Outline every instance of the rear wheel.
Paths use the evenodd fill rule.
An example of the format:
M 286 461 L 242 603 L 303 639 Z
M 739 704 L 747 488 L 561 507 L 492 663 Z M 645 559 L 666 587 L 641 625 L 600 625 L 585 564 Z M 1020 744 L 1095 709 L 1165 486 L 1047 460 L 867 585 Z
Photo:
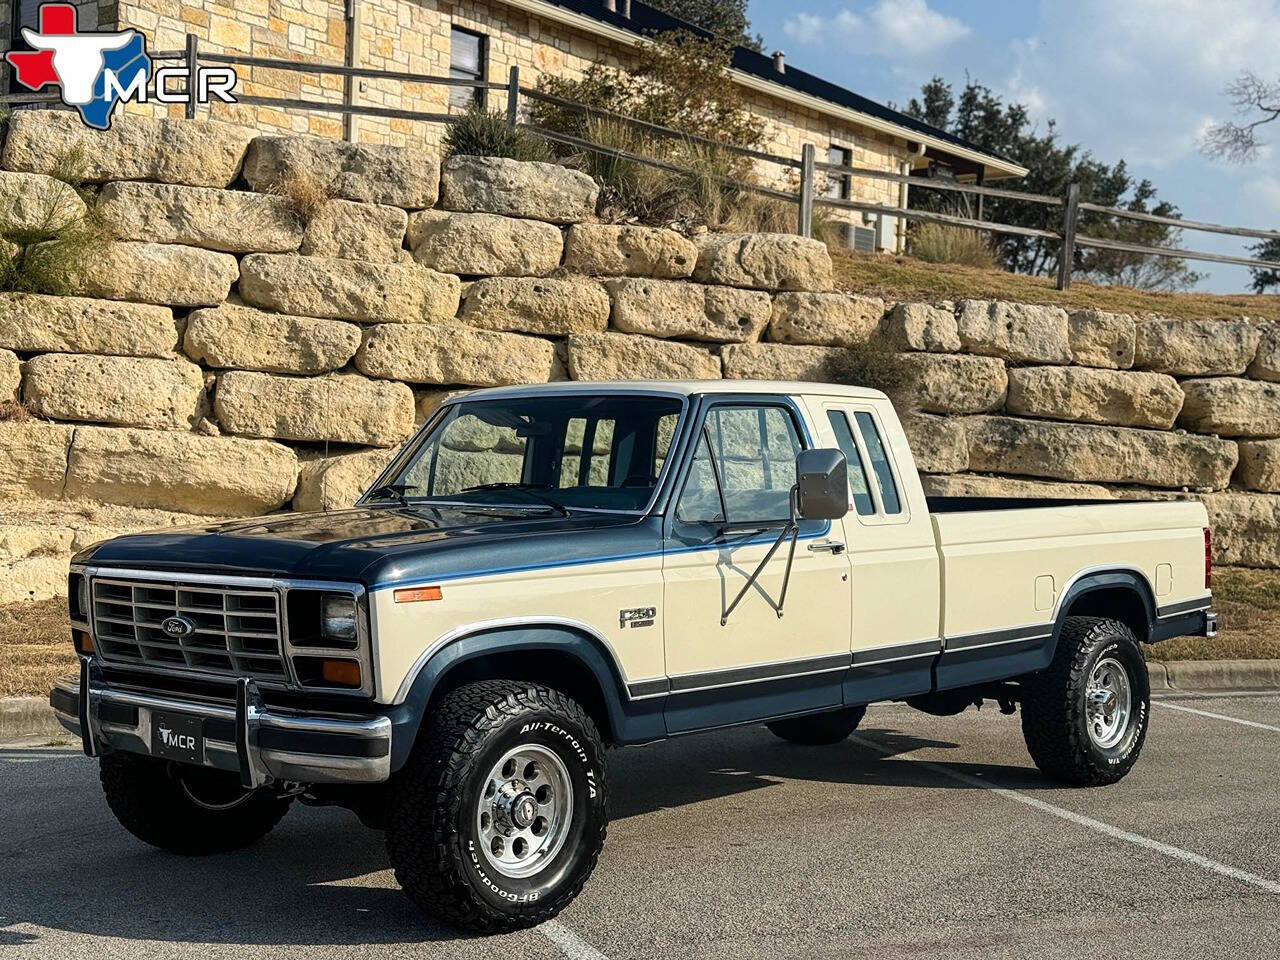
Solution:
M 858 726 L 865 714 L 865 705 L 840 710 L 779 720 L 767 724 L 768 729 L 783 740 L 802 745 L 831 745 L 846 739 Z
M 109 807 L 120 823 L 133 835 L 147 843 L 176 854 L 203 855 L 230 851 L 252 844 L 271 830 L 287 812 L 291 801 L 261 790 L 244 790 L 235 774 L 206 768 L 173 763 L 137 754 L 117 752 L 100 757 L 100 778 Z
M 1089 617 L 1068 617 L 1060 634 L 1054 660 L 1047 669 L 1023 679 L 1022 727 L 1027 747 L 1036 765 L 1051 778 L 1078 785 L 1112 784 L 1125 776 L 1136 762 L 1145 739 L 1150 705 L 1149 681 L 1144 658 L 1131 629 L 1116 620 Z
M 595 725 L 581 706 L 558 691 L 530 683 L 496 680 L 471 683 L 449 693 L 423 722 L 422 734 L 407 765 L 392 788 L 387 827 L 387 847 L 399 884 L 421 909 L 458 926 L 485 933 L 527 928 L 552 918 L 578 894 L 597 863 L 607 828 L 604 749 Z

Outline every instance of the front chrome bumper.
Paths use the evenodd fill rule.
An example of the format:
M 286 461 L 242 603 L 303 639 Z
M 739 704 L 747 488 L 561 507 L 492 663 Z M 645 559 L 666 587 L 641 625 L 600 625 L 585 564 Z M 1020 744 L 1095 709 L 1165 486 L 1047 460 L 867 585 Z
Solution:
M 183 699 L 154 693 L 113 688 L 104 681 L 94 657 L 82 657 L 80 676 L 57 681 L 49 699 L 56 717 L 66 729 L 80 737 L 85 754 L 92 757 L 115 750 L 152 755 L 152 711 L 200 719 L 204 743 L 203 766 L 237 772 L 245 788 L 255 788 L 281 781 L 308 783 L 374 783 L 388 780 L 391 770 L 392 721 L 386 716 L 363 718 L 268 711 L 252 679 L 238 680 L 235 706 Z

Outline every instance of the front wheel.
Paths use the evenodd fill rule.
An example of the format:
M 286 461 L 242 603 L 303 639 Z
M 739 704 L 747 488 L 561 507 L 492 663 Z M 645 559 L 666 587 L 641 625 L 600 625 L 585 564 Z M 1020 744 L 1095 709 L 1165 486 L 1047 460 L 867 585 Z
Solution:
M 235 850 L 255 842 L 271 830 L 287 812 L 291 799 L 260 790 L 244 790 L 235 774 L 207 768 L 177 764 L 142 755 L 117 752 L 100 757 L 100 778 L 108 805 L 120 823 L 136 837 L 153 846 L 182 855 L 205 855 Z
M 407 765 L 393 785 L 387 823 L 387 846 L 398 883 L 420 908 L 457 926 L 485 933 L 517 930 L 550 920 L 577 896 L 594 868 L 603 845 L 607 824 L 604 748 L 594 723 L 581 706 L 560 692 L 532 683 L 495 680 L 467 684 L 449 693 L 424 721 L 420 738 Z
M 1116 620 L 1090 617 L 1067 617 L 1060 635 L 1053 661 L 1047 669 L 1023 679 L 1022 725 L 1025 742 L 1036 765 L 1049 777 L 1071 784 L 1089 786 L 1113 783 L 1123 778 L 1136 762 L 1145 739 L 1150 705 L 1149 679 L 1144 658 L 1131 629 Z

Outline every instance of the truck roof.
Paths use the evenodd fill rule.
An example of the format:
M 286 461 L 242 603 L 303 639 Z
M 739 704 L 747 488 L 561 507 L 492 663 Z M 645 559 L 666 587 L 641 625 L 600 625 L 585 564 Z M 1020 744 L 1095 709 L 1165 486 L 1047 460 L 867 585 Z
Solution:
M 704 394 L 748 393 L 786 396 L 803 395 L 842 396 L 861 399 L 884 399 L 885 395 L 880 391 L 863 387 L 817 382 L 744 380 L 626 380 L 604 381 L 567 381 L 477 389 L 465 393 L 465 399 L 496 399 L 540 393 L 573 394 L 578 393 L 664 393 L 685 396 Z M 460 395 L 449 400 L 463 399 Z

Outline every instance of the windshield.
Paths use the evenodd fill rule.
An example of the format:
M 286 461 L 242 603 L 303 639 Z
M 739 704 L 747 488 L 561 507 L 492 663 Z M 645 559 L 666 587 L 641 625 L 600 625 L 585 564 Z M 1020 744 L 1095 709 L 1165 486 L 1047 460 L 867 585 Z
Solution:
M 442 419 L 421 438 L 397 472 L 380 487 L 406 500 L 444 500 L 479 505 L 500 505 L 540 510 L 589 509 L 642 511 L 652 498 L 674 435 L 682 406 L 680 399 L 629 394 L 577 395 L 533 396 L 460 402 L 448 406 Z

